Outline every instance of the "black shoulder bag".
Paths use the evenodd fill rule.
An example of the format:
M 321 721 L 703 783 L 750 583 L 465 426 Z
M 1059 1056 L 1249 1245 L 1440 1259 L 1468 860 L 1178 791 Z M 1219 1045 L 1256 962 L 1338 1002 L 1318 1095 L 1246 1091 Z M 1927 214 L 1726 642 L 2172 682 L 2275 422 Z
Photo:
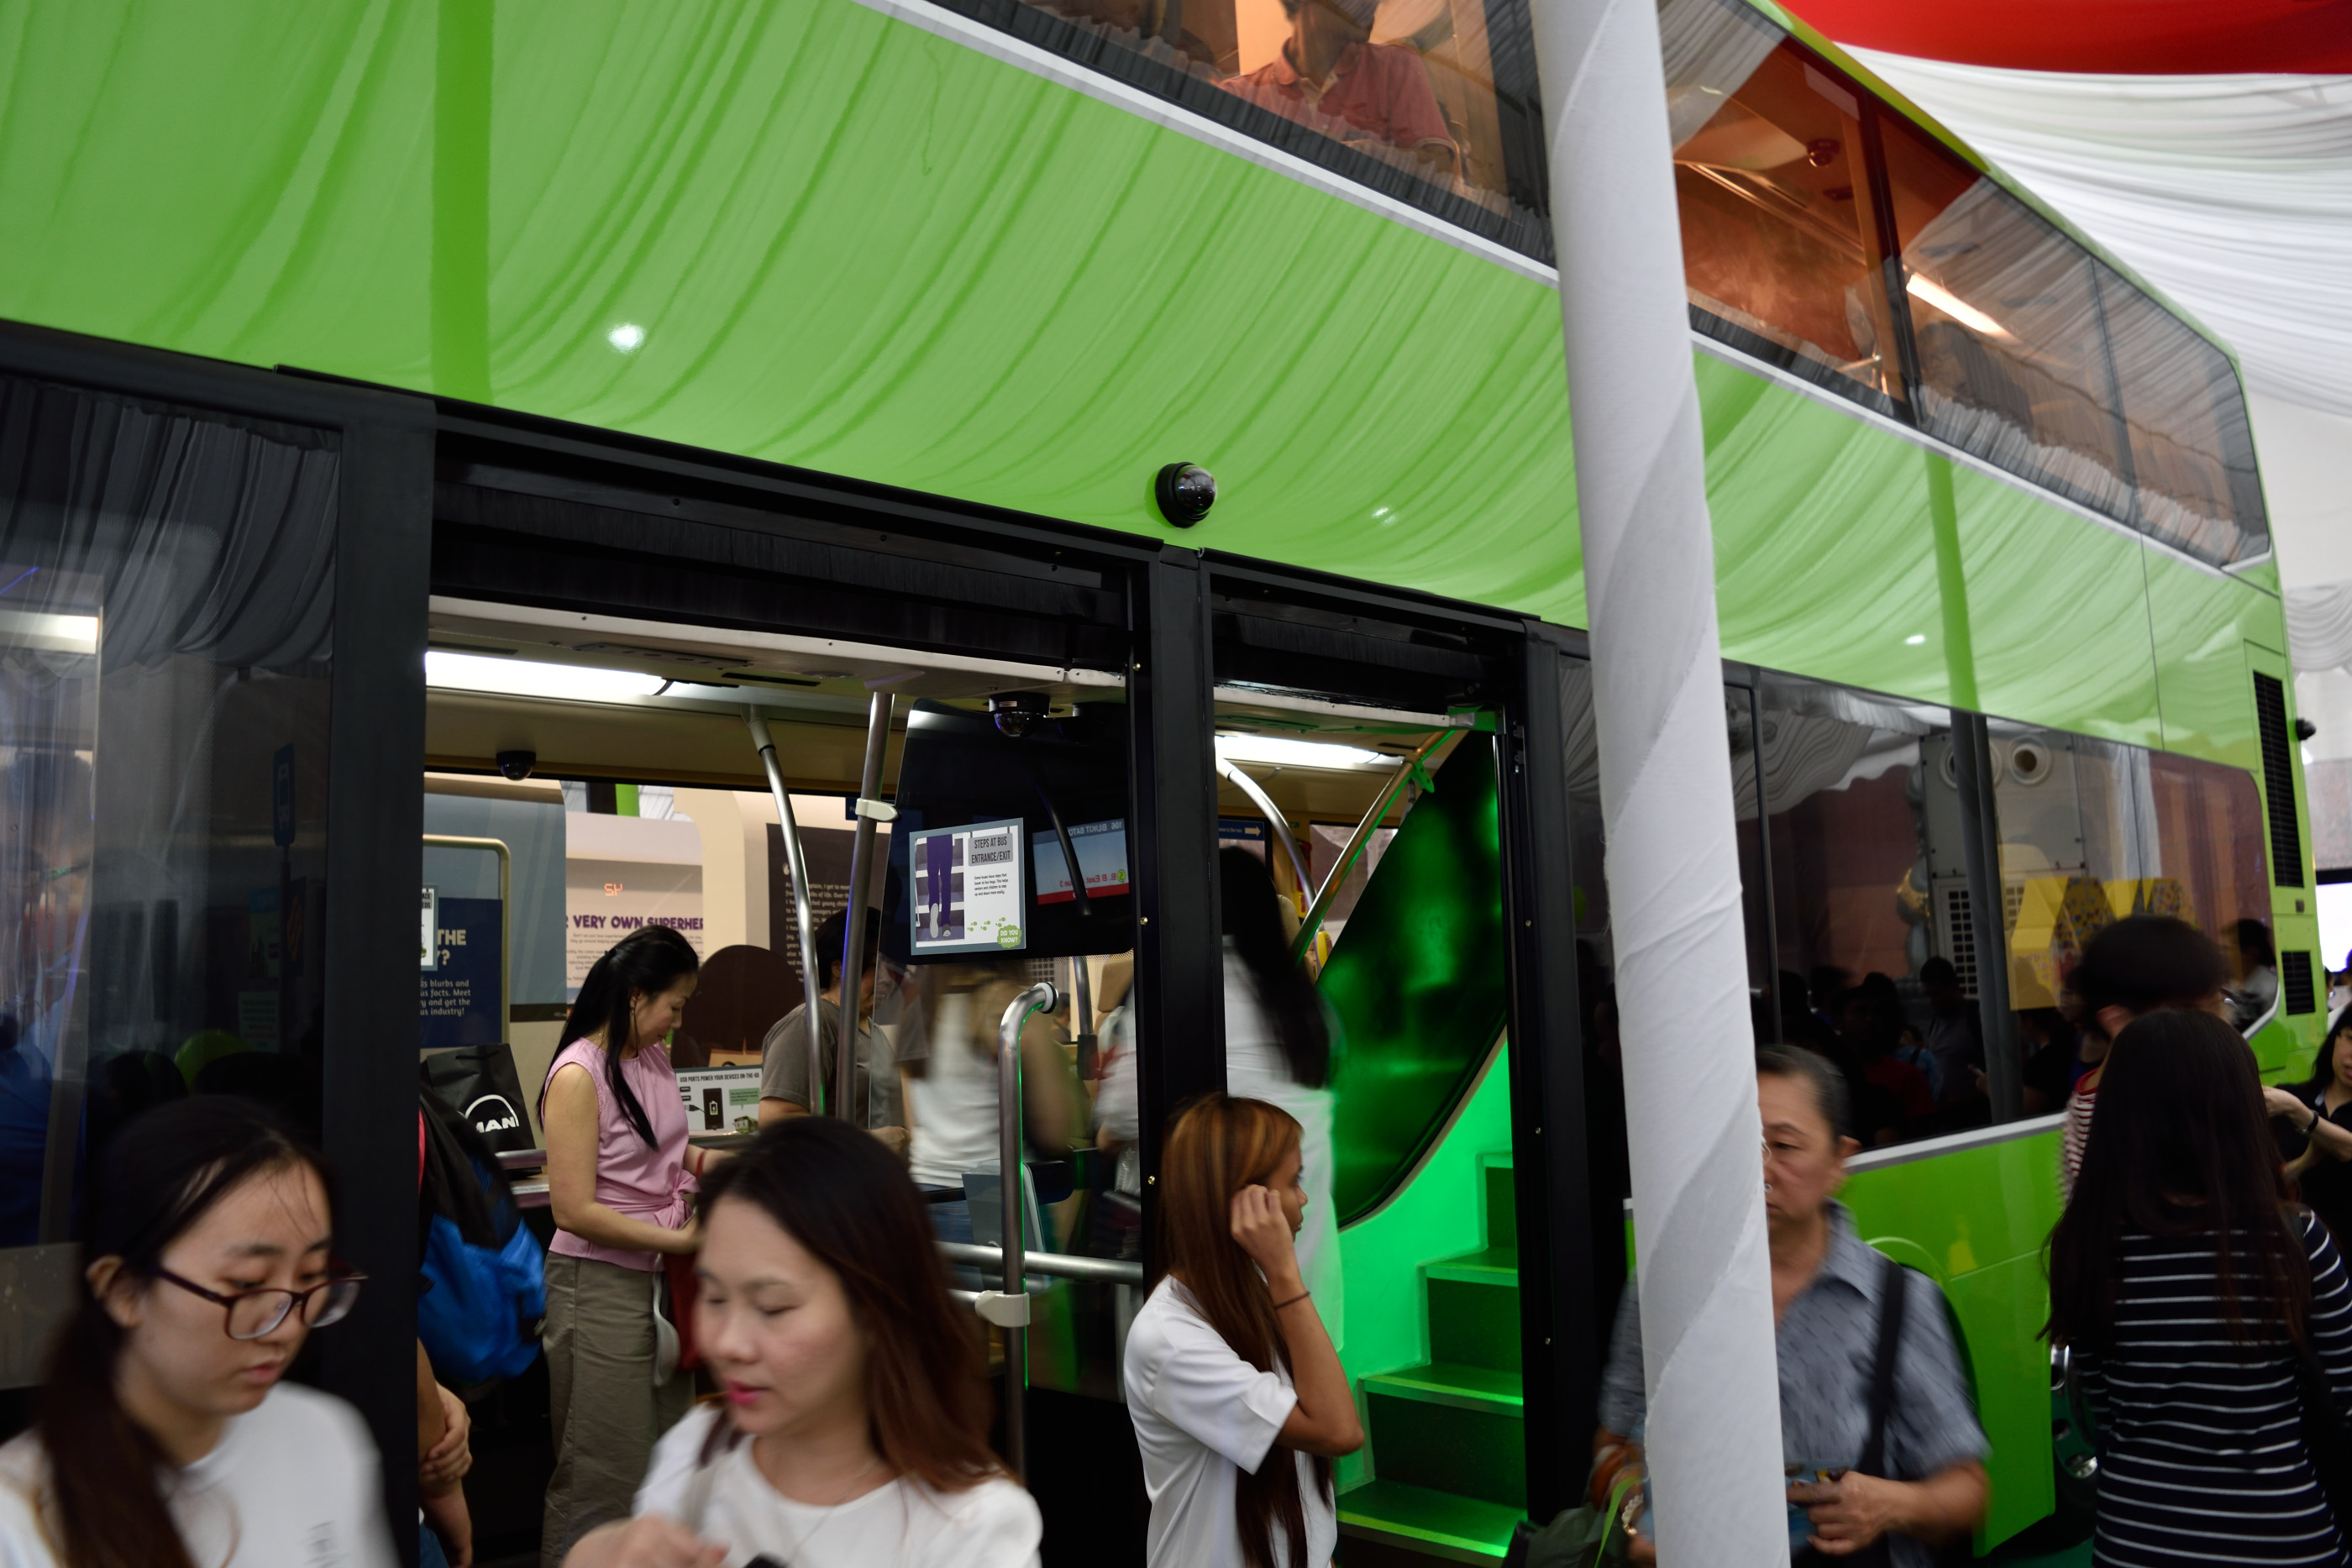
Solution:
M 1886 1433 L 1894 1401 L 1896 1368 L 1905 1323 L 1907 1281 L 1904 1267 L 1891 1258 L 1882 1258 L 1882 1295 L 1871 1386 L 1867 1436 L 1862 1454 L 1853 1470 L 1868 1476 L 1885 1476 Z M 1839 1558 L 1830 1558 L 1808 1547 L 1794 1555 L 1796 1568 L 1824 1568 L 1832 1563 L 1854 1568 L 1891 1568 L 1892 1558 L 1889 1542 L 1884 1537 L 1859 1552 Z

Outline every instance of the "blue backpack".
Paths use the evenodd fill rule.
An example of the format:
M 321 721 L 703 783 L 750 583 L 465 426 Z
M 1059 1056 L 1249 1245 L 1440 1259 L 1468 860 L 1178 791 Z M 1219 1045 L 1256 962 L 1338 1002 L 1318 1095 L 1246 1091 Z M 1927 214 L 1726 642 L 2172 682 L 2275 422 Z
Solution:
M 497 1251 L 465 1242 L 453 1221 L 436 1215 L 430 1224 L 423 1270 L 432 1286 L 418 1301 L 418 1334 L 438 1375 L 463 1385 L 518 1375 L 539 1355 L 538 1330 L 547 1310 L 542 1252 L 536 1238 L 525 1225 L 514 1224 L 504 1246 Z
M 539 1354 L 539 1335 L 546 1307 L 543 1253 L 504 1184 L 476 1148 L 467 1149 L 448 1116 L 436 1104 L 425 1112 L 432 1179 L 424 1183 L 421 1272 L 426 1284 L 417 1301 L 417 1333 L 441 1382 L 460 1386 L 514 1377 L 529 1367 Z M 462 1188 L 468 1180 L 478 1185 L 487 1212 L 487 1238 L 497 1245 L 470 1241 L 449 1210 L 469 1210 L 474 1235 L 485 1236 L 484 1212 Z

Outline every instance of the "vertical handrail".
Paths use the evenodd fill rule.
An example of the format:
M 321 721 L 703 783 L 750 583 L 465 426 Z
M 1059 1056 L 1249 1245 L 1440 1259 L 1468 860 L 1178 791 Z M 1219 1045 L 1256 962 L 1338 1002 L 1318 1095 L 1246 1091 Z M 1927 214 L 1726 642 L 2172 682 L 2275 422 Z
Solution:
M 1016 1479 L 1025 1476 L 1025 1342 L 1027 1320 L 1024 1257 L 1025 1194 L 1023 1180 L 1020 1038 L 1032 1013 L 1055 1011 L 1061 1000 L 1054 985 L 1040 981 L 1013 998 L 1001 1018 L 998 1041 L 1000 1228 L 1003 1261 L 1002 1292 L 1021 1309 L 998 1320 L 1006 1333 L 1004 1422 L 1008 1461 Z
M 824 1080 L 821 1040 L 820 971 L 814 941 L 813 907 L 802 841 L 774 742 L 764 716 L 755 706 L 746 706 L 744 717 L 765 771 L 778 812 L 791 880 L 803 972 L 809 1111 L 813 1115 L 821 1110 Z M 855 1038 L 846 1027 L 840 1032 L 845 1040 Z
M 495 853 L 499 863 L 501 927 L 500 999 L 498 1028 L 499 1042 L 509 1041 L 511 950 L 510 849 L 505 841 L 495 838 L 425 834 L 421 837 L 424 846 L 481 850 Z
M 869 720 L 856 811 L 841 976 L 844 1044 L 835 1060 L 836 1114 L 862 1124 L 866 1118 L 851 1106 L 855 1084 L 855 1051 L 848 1042 L 858 1038 L 857 1024 L 876 821 L 893 820 L 896 811 L 877 799 L 894 704 L 889 691 L 874 692 L 869 702 Z

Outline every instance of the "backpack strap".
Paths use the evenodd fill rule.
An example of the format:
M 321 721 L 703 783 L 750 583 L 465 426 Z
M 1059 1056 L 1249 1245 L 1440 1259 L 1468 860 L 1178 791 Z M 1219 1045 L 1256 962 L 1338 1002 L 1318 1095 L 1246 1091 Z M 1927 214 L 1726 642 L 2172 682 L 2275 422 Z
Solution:
M 1904 1328 L 1908 1270 L 1891 1257 L 1883 1257 L 1880 1312 L 1869 1410 L 1868 1437 L 1856 1469 L 1868 1476 L 1885 1476 L 1886 1434 L 1894 1402 L 1896 1368 Z

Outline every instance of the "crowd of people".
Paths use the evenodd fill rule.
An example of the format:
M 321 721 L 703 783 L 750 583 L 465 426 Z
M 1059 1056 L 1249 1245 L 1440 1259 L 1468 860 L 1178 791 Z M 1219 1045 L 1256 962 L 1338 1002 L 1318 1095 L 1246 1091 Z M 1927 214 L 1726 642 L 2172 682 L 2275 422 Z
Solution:
M 803 1012 L 771 1032 L 759 1136 L 733 1155 L 692 1146 L 665 1046 L 698 979 L 691 945 L 661 926 L 633 932 L 591 969 L 541 1093 L 554 1234 L 541 1278 L 555 1464 L 541 1529 L 546 1568 L 709 1568 L 757 1562 L 1022 1568 L 1039 1560 L 1040 1510 L 995 1450 L 985 1331 L 956 1300 L 938 1241 L 972 1234 L 948 1184 L 993 1155 L 994 1019 L 1017 988 L 1003 971 L 940 968 L 926 989 L 912 1050 L 897 1049 L 819 973 L 820 1071 L 853 1024 L 860 1119 L 816 1115 Z M 2333 1238 L 2352 1212 L 2352 1011 L 2336 1018 L 2305 1082 L 2265 1088 L 2231 1014 L 2245 1004 L 2246 970 L 2183 921 L 2137 915 L 2094 936 L 2069 974 L 2062 1007 L 2022 1015 L 2029 1111 L 2064 1110 L 2047 1338 L 2064 1351 L 2096 1427 L 2101 1460 L 2095 1554 L 2101 1564 L 2352 1563 L 2334 1506 L 2352 1471 L 2352 1287 Z M 209 1093 L 159 1105 L 92 1164 L 81 1303 L 51 1351 L 32 1427 L 0 1448 L 0 1564 L 7 1568 L 199 1568 L 398 1562 L 372 1437 L 349 1406 L 286 1377 L 309 1334 L 346 1316 L 369 1281 L 337 1260 L 332 1170 L 278 1113 L 247 1097 Z M 1181 1108 L 1161 1147 L 1156 1278 L 1123 1328 L 1122 1382 L 1150 1500 L 1150 1563 L 1268 1568 L 1328 1563 L 1339 1543 L 1331 1461 L 1365 1442 L 1347 1372 L 1330 1189 L 1333 1020 L 1297 967 L 1263 863 L 1234 851 L 1223 864 L 1228 1089 Z M 1809 988 L 1755 1062 L 1792 1555 L 1926 1568 L 1983 1518 L 1989 1448 L 1937 1286 L 1869 1247 L 1837 1197 L 1853 1154 L 1982 1096 L 1982 1040 L 1950 967 L 1927 964 L 1914 1009 L 1881 977 Z M 1624 1525 L 1633 1561 L 1655 1560 L 1644 1490 L 1642 1318 L 1628 1284 L 1603 1375 L 1587 1500 Z M 420 1213 L 487 1257 L 515 1244 L 510 1198 L 463 1123 L 425 1107 L 418 1121 Z M 468 1568 L 467 1415 L 419 1340 L 417 1450 L 423 1560 Z M 1088 1133 L 1066 1051 L 1044 1031 L 1023 1038 L 1027 1120 L 1065 1148 Z M 1112 986 L 1092 1134 L 1115 1160 L 1133 1145 L 1132 1043 Z M 706 1374 L 677 1376 L 682 1326 Z
M 539 1096 L 554 1239 L 540 1258 L 486 1147 L 427 1095 L 419 1111 L 418 1186 L 433 1343 L 418 1343 L 418 1555 L 428 1567 L 469 1568 L 467 1407 L 442 1385 L 435 1356 L 494 1367 L 512 1345 L 463 1339 L 468 1292 L 542 1303 L 554 1462 L 541 1528 L 545 1568 L 717 1568 L 721 1563 L 1012 1568 L 1037 1563 L 1044 1525 L 1035 1501 L 994 1450 L 988 1346 L 979 1318 L 956 1301 L 938 1240 L 972 1238 L 963 1176 L 995 1166 L 995 1020 L 1021 985 L 1004 969 L 936 966 L 894 1042 L 873 1026 L 870 970 L 851 1022 L 858 1117 L 815 1116 L 804 1011 L 770 1031 L 757 1137 L 735 1153 L 693 1145 L 667 1047 L 699 978 L 694 948 L 673 929 L 647 925 L 614 946 L 587 973 Z M 82 1303 L 52 1353 L 32 1428 L 0 1448 L 0 1568 L 260 1568 L 295 1563 L 384 1568 L 399 1561 L 370 1432 L 350 1406 L 286 1377 L 310 1333 L 345 1317 L 368 1281 L 336 1260 L 331 1167 L 280 1113 L 247 1096 L 211 1093 L 160 1105 L 100 1151 L 91 1170 Z M 1124 1335 L 1124 1377 L 1150 1501 L 1150 1561 L 1265 1568 L 1329 1561 L 1336 1537 L 1330 1461 L 1364 1441 L 1337 1343 L 1338 1249 L 1331 1216 L 1329 1072 L 1336 1026 L 1290 956 L 1279 903 L 1261 862 L 1230 852 L 1223 869 L 1230 1093 L 1202 1098 L 1172 1121 L 1161 1162 L 1160 1272 Z M 1040 1026 L 1020 1040 L 1031 1142 L 1067 1149 L 1088 1131 L 1064 1042 Z M 1096 1134 L 1118 1165 L 1131 1166 L 1133 1046 L 1113 994 Z M 819 1071 L 834 1075 L 846 1012 L 835 965 L 818 973 Z M 677 1370 L 689 1343 L 704 1375 Z

